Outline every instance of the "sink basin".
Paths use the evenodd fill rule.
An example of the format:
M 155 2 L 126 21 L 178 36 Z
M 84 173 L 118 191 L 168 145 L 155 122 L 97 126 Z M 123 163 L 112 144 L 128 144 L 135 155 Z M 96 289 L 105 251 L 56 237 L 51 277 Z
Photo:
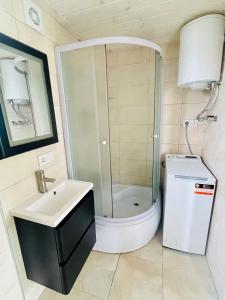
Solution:
M 89 182 L 78 181 L 74 180 L 67 180 L 60 183 L 47 193 L 37 195 L 31 198 L 24 202 L 19 206 L 12 209 L 11 211 L 11 215 L 45 225 L 52 227 L 56 227 L 65 217 L 80 201 L 93 187 L 93 184 Z

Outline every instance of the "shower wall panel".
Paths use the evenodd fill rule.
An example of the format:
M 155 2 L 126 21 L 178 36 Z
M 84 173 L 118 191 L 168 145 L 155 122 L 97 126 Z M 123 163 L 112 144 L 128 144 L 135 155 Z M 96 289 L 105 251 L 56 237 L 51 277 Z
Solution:
M 106 47 L 107 61 L 108 95 L 109 111 L 110 133 L 111 164 L 112 174 L 112 179 L 114 183 L 141 185 L 152 186 L 153 139 L 152 140 L 154 119 L 154 86 L 155 64 L 155 55 L 154 51 L 145 47 L 126 45 L 110 45 Z

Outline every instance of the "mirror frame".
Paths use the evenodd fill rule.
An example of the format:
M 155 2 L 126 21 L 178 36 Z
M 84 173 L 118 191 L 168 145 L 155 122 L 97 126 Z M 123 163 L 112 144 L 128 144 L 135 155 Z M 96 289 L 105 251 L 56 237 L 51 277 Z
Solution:
M 26 152 L 32 150 L 58 142 L 58 138 L 56 120 L 55 116 L 53 100 L 50 80 L 50 76 L 48 64 L 48 59 L 46 54 L 35 49 L 12 38 L 0 33 L 0 43 L 4 44 L 18 50 L 38 58 L 42 60 L 43 66 L 44 77 L 45 81 L 48 100 L 49 111 L 52 129 L 52 135 L 51 137 L 18 145 L 11 147 L 9 141 L 8 136 L 2 110 L 1 103 L 0 104 L 0 160 L 5 158 Z

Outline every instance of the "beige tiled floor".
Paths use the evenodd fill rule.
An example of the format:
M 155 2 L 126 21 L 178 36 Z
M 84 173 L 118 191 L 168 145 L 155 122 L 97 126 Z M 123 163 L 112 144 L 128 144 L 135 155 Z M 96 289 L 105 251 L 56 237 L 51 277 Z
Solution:
M 93 251 L 89 257 L 72 290 L 70 294 L 66 296 L 61 295 L 50 290 L 46 289 L 38 300 L 138 300 L 218 300 L 209 269 L 206 258 L 201 256 L 188 254 L 164 248 L 161 245 L 161 232 L 158 232 L 155 238 L 148 244 L 144 247 L 136 251 L 125 254 L 108 254 Z

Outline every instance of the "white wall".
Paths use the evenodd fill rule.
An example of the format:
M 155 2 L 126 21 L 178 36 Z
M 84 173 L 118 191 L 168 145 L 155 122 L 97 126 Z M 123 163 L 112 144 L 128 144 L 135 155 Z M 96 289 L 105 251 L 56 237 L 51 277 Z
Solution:
M 9 213 L 10 209 L 22 201 L 38 192 L 34 175 L 35 170 L 39 168 L 37 158 L 39 154 L 49 151 L 54 153 L 54 161 L 46 166 L 46 175 L 67 178 L 67 172 L 64 147 L 56 73 L 54 49 L 55 45 L 75 41 L 74 37 L 70 34 L 51 17 L 47 11 L 43 10 L 45 31 L 43 34 L 38 33 L 27 26 L 25 22 L 22 0 L 0 0 L 0 31 L 48 54 L 53 97 L 60 143 L 32 151 L 0 161 L 0 200 L 4 217 L 0 219 L 0 234 L 1 238 L 0 259 L 0 296 L 5 300 L 15 299 L 20 300 L 22 296 L 16 271 L 14 266 L 7 236 L 7 230 L 16 251 L 15 252 L 24 289 L 26 293 L 26 299 L 36 300 L 41 287 L 26 279 L 13 221 Z M 224 105 L 225 89 L 225 81 L 223 81 L 218 102 L 216 108 L 219 117 L 218 122 L 209 124 L 207 132 L 200 129 L 193 131 L 191 135 L 191 143 L 197 153 L 202 153 L 202 143 L 204 139 L 203 154 L 205 161 L 218 180 L 218 187 L 210 234 L 207 256 L 221 300 L 225 291 L 225 220 L 224 216 L 225 208 L 225 178 L 224 174 L 225 150 L 225 109 Z M 176 84 L 177 78 L 178 44 L 164 46 L 165 54 L 165 82 L 164 113 L 162 131 L 162 153 L 175 152 L 188 152 L 183 136 L 182 119 L 191 118 L 203 107 L 208 96 L 201 93 L 188 92 L 178 88 Z
M 15 295 L 17 300 L 23 300 L 23 295 L 20 284 L 18 278 L 17 270 L 16 269 L 14 259 L 11 252 L 10 243 L 8 237 L 7 231 L 4 224 L 2 216 L 0 214 L 0 269 L 1 273 L 0 288 L 0 299 L 8 300 L 12 300 Z
M 49 151 L 53 151 L 54 160 L 45 166 L 46 175 L 51 177 L 62 178 L 67 178 L 67 171 L 64 146 L 60 110 L 59 97 L 55 61 L 55 45 L 74 41 L 76 39 L 69 33 L 50 16 L 47 11 L 43 9 L 44 29 L 44 33 L 39 33 L 27 26 L 25 20 L 22 0 L 0 0 L 0 32 L 12 37 L 41 51 L 48 55 L 50 74 L 55 112 L 59 137 L 59 143 L 28 152 L 9 158 L 0 161 L 0 206 L 1 210 L 0 221 L 0 300 L 22 300 L 22 293 L 16 268 L 13 259 L 8 238 L 9 237 L 12 244 L 22 285 L 24 290 L 26 299 L 36 300 L 43 288 L 43 287 L 27 279 L 24 268 L 13 219 L 10 214 L 10 209 L 31 196 L 38 193 L 35 177 L 35 171 L 39 168 L 38 161 L 38 155 Z
M 185 138 L 185 131 L 183 125 L 183 120 L 196 118 L 197 113 L 204 107 L 209 96 L 208 92 L 194 91 L 180 88 L 177 86 L 178 70 L 179 42 L 175 42 L 169 44 L 163 45 L 164 56 L 163 60 L 164 82 L 164 88 L 162 125 L 161 129 L 162 133 L 161 145 L 162 159 L 165 153 L 189 153 Z M 190 143 L 194 154 L 202 155 L 202 146 L 205 127 L 202 123 L 196 128 L 189 128 Z
M 194 154 L 198 154 L 202 155 L 205 163 L 218 180 L 217 190 L 209 237 L 209 241 L 207 251 L 207 257 L 212 274 L 220 300 L 225 300 L 225 207 L 225 72 L 224 72 L 218 100 L 215 106 L 214 112 L 218 115 L 218 121 L 203 123 L 197 128 L 190 129 L 189 137 Z M 165 153 L 188 153 L 188 149 L 184 137 L 184 132 L 182 122 L 185 119 L 191 119 L 195 117 L 197 113 L 201 111 L 209 97 L 208 92 L 194 92 L 184 89 L 177 88 L 177 67 L 179 48 L 179 43 L 168 44 L 163 47 L 165 52 L 164 65 L 164 89 L 165 93 L 163 101 L 162 136 L 162 142 L 161 147 L 163 159 Z
M 224 72 L 218 100 L 215 106 L 214 112 L 218 115 L 218 121 L 216 122 L 209 123 L 204 137 L 203 152 L 203 158 L 206 164 L 217 179 L 217 189 L 211 226 L 208 245 L 207 254 L 208 261 L 219 296 L 219 300 L 223 300 L 225 296 L 225 72 Z
M 218 180 L 217 190 L 209 237 L 209 241 L 207 251 L 207 257 L 217 291 L 221 300 L 225 300 L 225 71 L 224 71 L 222 83 L 220 90 L 218 101 L 215 106 L 214 112 L 218 115 L 218 121 L 203 123 L 197 128 L 190 129 L 189 137 L 194 154 L 202 155 L 205 163 Z M 161 145 L 162 159 L 165 153 L 188 153 L 188 149 L 184 137 L 184 130 L 182 124 L 183 119 L 191 119 L 195 117 L 197 113 L 201 111 L 209 97 L 209 92 L 194 92 L 184 89 L 177 88 L 177 75 L 178 65 L 179 43 L 174 43 L 163 46 L 165 55 L 164 60 L 164 89 L 162 127 L 162 141 Z
M 225 207 L 225 72 L 224 72 L 218 100 L 215 106 L 214 112 L 218 115 L 218 122 L 209 122 L 200 124 L 197 128 L 190 129 L 189 136 L 194 153 L 202 155 L 205 163 L 218 180 L 217 190 L 209 237 L 209 241 L 207 251 L 207 257 L 212 274 L 220 300 L 225 300 Z M 162 158 L 164 158 L 164 153 L 188 153 L 188 149 L 184 137 L 184 132 L 182 122 L 185 119 L 192 119 L 204 106 L 209 97 L 208 92 L 194 92 L 184 89 L 177 88 L 177 67 L 179 48 L 178 42 L 172 44 L 168 44 L 163 47 L 165 52 L 164 63 L 164 90 L 165 94 L 163 100 L 162 137 L 162 142 L 161 146 L 162 154 Z

